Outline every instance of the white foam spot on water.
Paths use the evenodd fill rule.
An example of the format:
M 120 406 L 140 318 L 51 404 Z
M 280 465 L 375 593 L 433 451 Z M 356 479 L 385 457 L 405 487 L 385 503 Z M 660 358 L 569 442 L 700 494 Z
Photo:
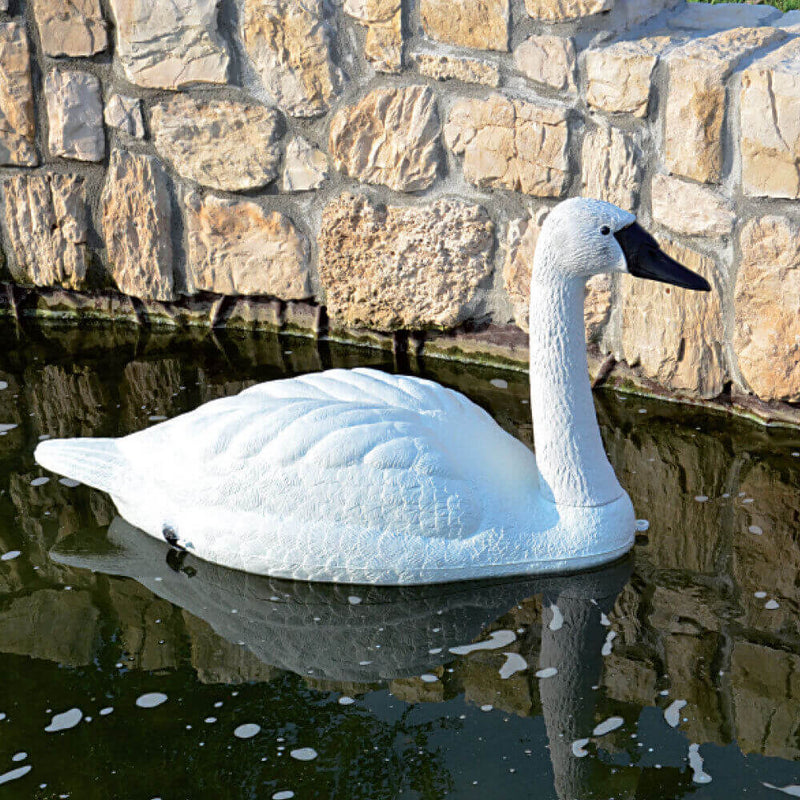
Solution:
M 534 675 L 538 678 L 549 678 L 555 676 L 558 672 L 557 668 L 553 667 L 547 667 L 537 671 Z
M 781 787 L 769 783 L 763 782 L 761 784 L 767 788 L 772 789 L 793 797 L 800 797 L 800 785 L 788 785 Z
M 712 778 L 703 769 L 703 759 L 699 753 L 699 744 L 692 743 L 689 747 L 689 765 L 693 772 L 693 782 L 699 784 L 706 784 L 711 782 Z
M 7 389 L 9 384 L 5 381 L 0 381 L 0 390 L 4 390 Z
M 45 485 L 50 482 L 50 478 L 46 476 L 41 476 L 43 477 L 38 477 L 30 481 L 30 486 L 37 487 Z
M 489 704 L 486 704 L 479 707 L 482 712 L 489 712 L 493 710 L 493 705 Z
M 14 559 L 21 555 L 21 551 L 17 550 L 13 550 L 7 552 L 0 556 L 0 560 L 5 561 L 9 561 Z
M 234 736 L 241 739 L 248 739 L 253 737 L 260 732 L 261 728 L 258 724 L 252 723 L 248 723 L 238 726 L 234 731 Z
M 206 718 L 205 717 L 204 722 L 208 724 L 212 724 L 216 722 L 218 718 L 211 716 L 210 716 Z
M 780 607 L 778 601 L 771 599 L 765 603 L 764 608 L 768 610 L 775 610 Z
M 601 617 L 600 621 L 602 625 L 606 627 L 610 627 L 611 623 L 609 619 L 606 614 L 601 612 Z
M 635 525 L 636 531 L 643 532 L 647 531 L 649 529 L 650 525 L 649 521 L 645 519 L 637 519 Z
M 664 711 L 664 716 L 665 720 L 669 726 L 674 728 L 677 727 L 680 721 L 680 711 L 687 705 L 687 701 L 678 699 L 673 701 Z
M 47 732 L 56 732 L 72 728 L 79 724 L 84 715 L 79 708 L 72 708 L 65 712 L 53 716 L 50 725 L 43 729 Z
M 114 711 L 114 707 L 105 707 L 101 709 L 100 709 L 99 713 L 101 716 L 105 716 L 109 715 Z
M 164 421 L 168 419 L 168 417 L 164 415 L 150 415 L 148 418 L 149 421 L 154 422 L 159 422 Z
M 594 728 L 593 733 L 594 736 L 602 736 L 612 731 L 616 730 L 624 725 L 624 721 L 623 717 L 613 716 L 600 723 Z
M 708 501 L 708 496 L 702 495 L 698 495 L 694 497 L 695 501 L 703 503 L 704 502 Z
M 607 634 L 606 639 L 602 647 L 601 652 L 602 656 L 607 656 L 611 655 L 613 648 L 613 641 L 617 635 L 615 631 L 611 630 Z
M 584 757 L 588 755 L 588 751 L 585 749 L 585 745 L 589 743 L 590 740 L 587 738 L 576 739 L 572 744 L 572 752 L 574 756 L 580 758 Z
M 18 762 L 26 759 L 28 755 L 27 752 L 22 751 L 13 755 L 11 760 L 14 762 Z
M 348 602 L 352 605 L 357 605 L 361 603 L 362 602 L 362 598 L 358 596 L 353 595 L 348 597 Z
M 557 631 L 562 628 L 564 620 L 563 616 L 559 608 L 555 604 L 551 604 L 549 607 L 552 614 L 552 618 L 548 626 L 551 631 Z
M 290 800 L 295 796 L 293 791 L 289 790 L 282 790 L 272 795 L 272 800 Z
M 758 599 L 762 599 L 766 597 L 768 592 L 764 591 L 760 591 L 762 590 L 754 592 L 754 597 Z
M 0 423 L 0 433 L 4 434 L 18 427 L 18 424 L 6 423 Z
M 508 389 L 508 384 L 506 380 L 498 378 L 495 378 L 490 380 L 491 385 L 497 388 L 502 389 Z
M 449 651 L 457 655 L 465 655 L 477 650 L 493 650 L 508 646 L 516 640 L 516 635 L 513 631 L 507 630 L 498 630 L 490 633 L 490 639 L 481 642 L 449 648 Z
M 344 695 L 338 698 L 338 703 L 341 705 L 350 705 L 356 702 L 355 701 L 354 698 Z
M 505 653 L 506 658 L 505 662 L 499 671 L 500 677 L 504 680 L 509 678 L 516 673 L 524 671 L 528 668 L 528 664 L 524 657 L 516 653 Z
M 68 488 L 73 488 L 77 487 L 81 485 L 79 481 L 74 480 L 70 478 L 63 477 L 58 480 L 58 483 Z
M 425 683 L 433 683 L 438 682 L 439 678 L 433 674 L 426 673 L 420 676 L 421 681 Z
M 153 708 L 159 706 L 168 700 L 167 695 L 159 692 L 153 692 L 142 695 L 136 699 L 136 705 L 141 708 Z
M 761 535 L 763 534 L 763 530 L 760 526 L 754 525 L 750 525 L 752 526 L 749 526 L 748 531 L 752 534 L 757 535 Z
M 290 756 L 296 760 L 305 761 L 311 761 L 318 757 L 317 751 L 309 747 L 305 747 L 290 751 Z
M 0 784 L 4 784 L 22 777 L 30 772 L 32 768 L 31 764 L 15 769 L 0 775 Z
M 442 648 L 440 647 L 436 647 L 438 648 L 432 648 L 427 651 L 431 655 L 437 655 L 441 653 L 442 652 Z
M 0 713 L 0 721 L 1 721 L 5 720 L 7 715 L 5 713 L 1 712 Z
M 363 660 L 365 661 L 360 661 L 359 664 L 361 666 L 367 666 L 372 664 L 373 662 L 370 660 Z

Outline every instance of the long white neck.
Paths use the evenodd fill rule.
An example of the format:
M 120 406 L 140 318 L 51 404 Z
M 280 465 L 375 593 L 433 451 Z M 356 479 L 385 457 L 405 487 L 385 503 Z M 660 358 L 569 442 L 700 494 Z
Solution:
M 622 495 L 623 491 L 608 461 L 601 438 L 589 382 L 584 323 L 585 279 L 578 276 L 566 276 L 555 270 L 539 269 L 536 263 L 531 289 L 530 314 L 530 380 L 535 450 L 543 494 L 557 504 L 573 506 L 596 506 L 611 502 Z

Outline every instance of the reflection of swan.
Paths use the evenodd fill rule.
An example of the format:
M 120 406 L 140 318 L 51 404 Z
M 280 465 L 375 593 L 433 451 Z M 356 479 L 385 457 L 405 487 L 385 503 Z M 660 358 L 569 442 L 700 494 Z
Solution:
M 123 516 L 151 535 L 192 550 L 198 557 L 249 572 L 297 579 L 382 584 L 430 583 L 503 575 L 543 573 L 604 563 L 626 552 L 633 543 L 633 510 L 606 457 L 598 429 L 587 372 L 582 307 L 586 279 L 600 272 L 624 272 L 706 291 L 709 284 L 666 256 L 628 213 L 601 201 L 572 199 L 556 207 L 544 223 L 534 260 L 530 320 L 531 393 L 538 464 L 532 453 L 465 397 L 428 381 L 365 370 L 339 370 L 259 385 L 123 439 L 45 441 L 38 446 L 35 456 L 41 465 L 109 492 Z

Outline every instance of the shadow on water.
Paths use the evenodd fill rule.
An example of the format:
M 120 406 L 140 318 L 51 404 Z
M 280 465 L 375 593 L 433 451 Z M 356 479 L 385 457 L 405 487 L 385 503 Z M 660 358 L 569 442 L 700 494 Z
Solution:
M 179 554 L 118 520 L 107 496 L 43 474 L 31 457 L 41 436 L 121 435 L 262 381 L 334 366 L 402 367 L 466 392 L 518 438 L 532 445 L 526 375 L 448 362 L 395 362 L 391 353 L 325 345 L 324 361 L 314 341 L 294 337 L 156 333 L 127 328 L 30 328 L 18 339 L 0 325 L 0 417 L 0 768 L 0 797 L 290 797 L 383 797 L 699 798 L 788 796 L 770 787 L 800 784 L 800 546 L 800 433 L 767 430 L 736 419 L 604 391 L 595 396 L 608 453 L 643 522 L 633 557 L 606 570 L 559 578 L 399 589 L 298 584 L 238 574 Z M 55 716 L 74 708 L 81 721 L 58 732 L 46 732 Z

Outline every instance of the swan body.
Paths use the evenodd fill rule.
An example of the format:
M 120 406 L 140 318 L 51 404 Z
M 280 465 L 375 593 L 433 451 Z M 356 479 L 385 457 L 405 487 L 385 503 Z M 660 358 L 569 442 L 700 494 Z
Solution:
M 531 298 L 531 394 L 537 455 L 501 429 L 486 412 L 459 393 L 426 380 L 365 369 L 331 371 L 253 386 L 238 395 L 209 402 L 194 411 L 120 439 L 47 440 L 38 445 L 35 458 L 44 467 L 109 492 L 123 517 L 149 534 L 218 564 L 252 573 L 301 580 L 392 585 L 430 583 L 564 571 L 597 565 L 619 557 L 634 544 L 634 512 L 605 455 L 593 407 L 586 365 L 582 310 L 585 280 L 596 271 L 627 271 L 638 235 L 632 215 L 600 201 L 574 200 L 560 204 L 546 220 L 537 248 Z M 577 248 L 567 235 L 579 238 Z

